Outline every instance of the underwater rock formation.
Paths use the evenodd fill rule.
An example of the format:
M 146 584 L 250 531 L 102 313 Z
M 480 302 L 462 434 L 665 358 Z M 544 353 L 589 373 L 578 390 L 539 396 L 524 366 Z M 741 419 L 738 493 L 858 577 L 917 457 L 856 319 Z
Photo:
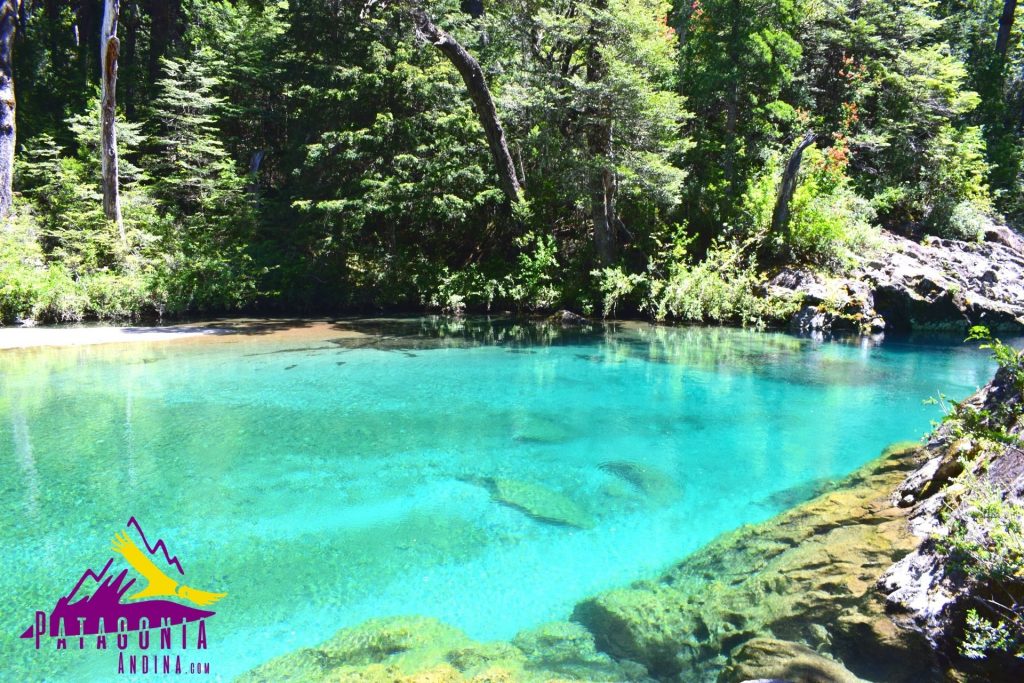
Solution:
M 462 481 L 484 487 L 489 490 L 494 501 L 517 510 L 542 523 L 586 529 L 592 528 L 595 523 L 593 516 L 583 507 L 567 495 L 540 484 L 510 478 L 492 477 L 465 477 Z
M 656 579 L 605 592 L 577 604 L 570 622 L 558 622 L 522 633 L 510 642 L 476 643 L 457 630 L 425 617 L 376 620 L 341 632 L 322 645 L 278 658 L 243 676 L 247 683 L 262 681 L 676 681 L 688 683 L 734 683 L 747 680 L 902 683 L 951 680 L 976 681 L 1024 680 L 1020 660 L 991 658 L 979 667 L 956 654 L 966 609 L 977 586 L 949 571 L 933 539 L 944 532 L 940 511 L 957 492 L 949 483 L 962 471 L 964 458 L 984 459 L 980 475 L 1012 501 L 1024 500 L 1024 453 L 1014 444 L 985 455 L 950 422 L 931 434 L 927 443 L 891 446 L 878 458 L 816 497 L 768 521 L 724 534 Z M 591 518 L 577 503 L 540 485 L 498 478 L 480 480 L 498 500 L 540 519 L 581 527 Z M 999 406 L 1018 416 L 1024 399 L 1009 373 L 1001 370 L 993 381 L 964 404 L 991 413 Z M 635 463 L 615 461 L 602 468 L 642 490 L 650 472 Z M 1009 434 L 1024 434 L 1024 420 L 1006 426 Z
M 718 679 L 718 683 L 744 683 L 748 681 L 783 680 L 789 683 L 858 683 L 862 681 L 837 662 L 823 656 L 806 646 L 795 643 L 765 638 L 754 638 L 738 647 Z
M 489 482 L 494 500 L 498 502 L 521 511 L 538 521 L 586 529 L 594 526 L 593 517 L 583 508 L 569 497 L 545 486 L 529 482 L 505 478 L 491 478 Z
M 664 504 L 679 498 L 681 493 L 679 486 L 673 478 L 666 473 L 654 467 L 630 461 L 607 461 L 599 464 L 598 468 L 627 482 L 653 501 L 660 504 Z
M 520 682 L 529 683 L 558 680 L 582 680 L 596 682 L 648 681 L 642 666 L 628 662 L 618 662 L 595 649 L 592 636 L 578 624 L 558 622 L 519 634 L 513 642 L 478 643 L 458 630 L 426 617 L 395 617 L 373 620 L 341 631 L 324 643 L 276 658 L 236 679 L 237 683 L 335 683 L 339 682 L 382 683 L 428 682 L 435 683 L 491 683 Z
M 599 648 L 616 657 L 639 662 L 658 680 L 716 681 L 732 652 L 758 636 L 801 643 L 840 661 L 858 677 L 891 683 L 925 681 L 939 670 L 925 639 L 914 632 L 900 630 L 885 614 L 885 599 L 873 586 L 881 571 L 913 548 L 916 541 L 907 529 L 904 513 L 889 502 L 889 493 L 921 459 L 918 446 L 897 447 L 848 478 L 840 487 L 763 524 L 744 528 L 723 536 L 677 565 L 656 581 L 604 593 L 577 605 L 572 617 L 593 632 Z
M 941 674 L 925 636 L 899 627 L 886 615 L 884 597 L 874 585 L 881 572 L 916 546 L 917 540 L 907 529 L 905 511 L 889 503 L 890 493 L 922 459 L 918 444 L 893 448 L 842 482 L 840 487 L 762 524 L 744 527 L 721 537 L 674 567 L 658 580 L 606 592 L 577 605 L 571 623 L 548 624 L 516 636 L 511 642 L 478 643 L 430 618 L 377 620 L 342 631 L 324 644 L 273 660 L 243 677 L 242 681 L 539 681 L 544 680 L 729 682 L 746 673 L 782 675 L 784 680 L 849 681 L 847 675 L 891 683 L 927 681 Z M 513 500 L 551 500 L 552 491 L 539 494 L 535 485 L 496 479 L 488 480 L 495 491 L 514 492 Z M 818 678 L 786 677 L 817 672 Z

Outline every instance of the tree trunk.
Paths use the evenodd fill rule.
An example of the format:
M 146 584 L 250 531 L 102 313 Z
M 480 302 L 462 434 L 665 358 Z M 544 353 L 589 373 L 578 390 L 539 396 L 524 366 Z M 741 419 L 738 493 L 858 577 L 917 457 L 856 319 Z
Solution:
M 796 187 L 803 154 L 807 147 L 815 142 L 816 134 L 808 132 L 791 155 L 785 167 L 776 202 L 773 212 L 769 235 L 788 235 L 788 230 L 790 218 L 790 206 Z
M 594 173 L 591 182 L 591 207 L 594 230 L 594 242 L 598 263 L 602 267 L 608 267 L 615 259 L 617 243 L 617 220 L 615 212 L 615 195 L 616 185 L 615 174 L 610 167 L 604 165 Z
M 590 181 L 591 209 L 594 233 L 594 244 L 598 265 L 602 267 L 609 266 L 615 259 L 617 243 L 617 219 L 615 213 L 615 202 L 616 182 L 612 159 L 613 150 L 611 125 L 599 103 L 588 113 L 591 121 L 586 130 L 587 146 L 594 166 Z M 597 23 L 603 21 L 600 16 L 592 20 L 589 46 L 586 57 L 586 82 L 591 83 L 600 83 L 607 77 L 607 65 L 599 49 L 603 41 L 603 31 Z M 599 12 L 607 11 L 607 0 L 595 0 L 592 7 Z
M 1004 0 L 1002 13 L 999 20 L 999 28 L 997 36 L 996 49 L 997 54 L 1001 62 L 1005 60 L 1007 53 L 1017 5 L 1017 0 Z
M 611 162 L 612 152 L 612 133 L 610 125 L 604 122 L 593 123 L 588 129 L 587 136 L 588 149 L 595 167 L 591 172 L 590 189 L 594 244 L 598 265 L 606 268 L 615 260 L 617 243 L 617 221 L 615 210 L 616 178 Z
M 739 23 L 743 17 L 743 11 L 739 0 L 733 0 L 728 43 L 728 58 L 732 71 L 728 79 L 728 94 L 726 95 L 725 154 L 723 161 L 723 171 L 726 184 L 726 193 L 730 206 L 734 204 L 734 200 L 737 195 L 736 186 L 736 160 L 739 148 L 736 132 L 739 115 L 740 85 L 741 75 L 739 70 L 741 43 L 739 32 Z
M 126 119 L 131 120 L 136 117 L 136 90 L 135 85 L 138 81 L 137 74 L 137 56 L 138 36 L 140 25 L 140 13 L 137 3 L 130 0 L 125 0 L 124 13 L 126 17 L 124 22 L 125 30 L 125 47 L 121 62 L 121 67 L 125 72 L 124 85 L 122 93 Z
M 83 83 L 91 83 L 92 66 L 95 53 L 96 42 L 94 42 L 99 35 L 97 24 L 97 14 L 99 10 L 100 0 L 78 0 L 75 9 L 75 43 L 77 48 L 80 73 L 80 77 Z
M 145 10 L 150 18 L 150 42 L 148 56 L 148 62 L 149 84 L 155 83 L 161 78 L 162 72 L 161 59 L 166 55 L 171 44 L 177 37 L 177 29 L 181 12 L 181 0 L 145 0 Z
M 495 105 L 479 63 L 449 34 L 435 25 L 423 9 L 414 6 L 411 13 L 418 33 L 442 52 L 460 73 L 484 129 L 501 187 L 509 201 L 515 203 L 520 197 L 521 189 L 502 126 L 498 117 Z
M 0 5 L 0 219 L 7 217 L 11 210 L 13 198 L 12 183 L 15 151 L 16 129 L 15 111 L 16 107 L 14 88 L 12 59 L 13 55 L 13 44 L 18 18 L 15 0 L 1 0 Z
M 120 0 L 105 0 L 102 38 L 101 43 L 102 93 L 101 104 L 101 143 L 103 206 L 106 217 L 116 222 L 122 242 L 126 239 L 120 206 L 116 130 L 116 89 L 119 47 L 119 41 L 116 35 Z

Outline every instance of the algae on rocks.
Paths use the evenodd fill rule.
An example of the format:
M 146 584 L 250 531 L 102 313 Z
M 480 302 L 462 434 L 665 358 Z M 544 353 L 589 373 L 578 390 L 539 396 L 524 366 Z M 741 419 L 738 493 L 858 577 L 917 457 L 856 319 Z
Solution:
M 916 542 L 907 529 L 904 514 L 887 500 L 893 487 L 920 461 L 918 445 L 889 449 L 882 457 L 853 474 L 838 488 L 760 525 L 744 527 L 717 539 L 656 580 L 607 592 L 578 604 L 572 616 L 594 634 L 598 647 L 616 657 L 639 662 L 658 680 L 715 681 L 742 644 L 759 637 L 807 645 L 822 655 L 836 659 L 857 676 L 876 681 L 917 683 L 937 673 L 937 665 L 923 636 L 899 628 L 886 616 L 884 597 L 874 588 L 875 579 L 885 568 L 911 550 Z M 784 667 L 769 677 L 787 679 Z
M 539 521 L 551 524 L 587 529 L 594 526 L 593 517 L 580 505 L 566 495 L 543 485 L 509 478 L 486 478 L 486 482 L 495 501 L 518 510 Z
M 414 616 L 375 619 L 341 631 L 324 643 L 276 658 L 236 679 L 238 683 L 335 683 L 339 682 L 382 683 L 430 682 L 435 683 L 503 683 L 508 682 L 539 683 L 543 681 L 566 680 L 602 682 L 649 681 L 642 666 L 628 662 L 618 662 L 595 648 L 591 634 L 578 624 L 557 622 L 521 633 L 511 642 L 478 643 L 458 630 L 431 618 Z
M 913 548 L 917 540 L 909 533 L 903 511 L 889 503 L 889 493 L 922 458 L 917 444 L 893 448 L 842 482 L 841 486 L 765 523 L 728 532 L 657 579 L 604 593 L 578 604 L 571 622 L 555 622 L 519 634 L 510 642 L 476 643 L 456 629 L 422 616 L 376 620 L 342 631 L 326 643 L 278 658 L 243 676 L 243 682 L 276 681 L 641 681 L 730 682 L 749 672 L 763 677 L 797 681 L 853 681 L 858 677 L 891 683 L 925 681 L 939 672 L 925 637 L 898 627 L 885 614 L 885 599 L 874 587 L 879 573 Z M 519 497 L 549 499 L 551 491 L 538 496 L 536 487 L 490 479 L 487 484 L 522 503 Z M 553 509 L 565 514 L 561 501 Z

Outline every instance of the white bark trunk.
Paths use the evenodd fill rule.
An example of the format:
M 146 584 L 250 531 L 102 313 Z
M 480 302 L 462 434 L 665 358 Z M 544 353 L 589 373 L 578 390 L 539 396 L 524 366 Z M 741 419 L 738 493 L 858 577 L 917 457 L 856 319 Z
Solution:
M 119 48 L 119 41 L 116 34 L 117 30 L 120 0 L 105 0 L 101 48 L 102 89 L 101 106 L 101 142 L 103 205 L 106 217 L 116 222 L 122 242 L 126 239 L 119 198 L 118 158 L 115 122 L 116 118 L 116 89 Z
M 18 18 L 16 0 L 1 0 L 0 5 L 0 219 L 7 217 L 11 210 L 13 198 L 12 185 L 16 136 L 16 106 L 13 77 L 13 42 Z

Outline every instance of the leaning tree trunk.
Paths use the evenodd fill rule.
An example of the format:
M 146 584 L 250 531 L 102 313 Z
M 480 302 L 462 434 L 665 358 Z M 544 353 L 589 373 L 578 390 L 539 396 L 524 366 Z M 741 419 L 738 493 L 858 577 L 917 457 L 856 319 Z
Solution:
M 106 217 L 116 222 L 122 242 L 126 239 L 120 206 L 116 128 L 116 89 L 119 48 L 119 41 L 116 35 L 120 1 L 116 0 L 105 0 L 102 38 L 101 43 L 102 94 L 101 103 L 101 143 L 103 206 Z
M 12 186 L 16 136 L 15 101 L 12 58 L 13 54 L 13 42 L 17 24 L 17 9 L 15 0 L 1 0 L 0 5 L 0 219 L 7 217 L 11 210 L 13 198 Z
M 1012 31 L 1017 4 L 1017 0 L 1004 0 L 1003 10 L 999 20 L 999 26 L 996 44 L 996 51 L 1001 62 L 1005 60 L 1009 45 L 1010 36 Z
M 790 216 L 790 205 L 795 192 L 803 153 L 816 140 L 816 134 L 808 132 L 791 155 L 785 167 L 772 217 L 770 229 L 770 235 L 788 235 Z
M 463 80 L 484 130 L 502 190 L 510 202 L 515 203 L 520 197 L 521 187 L 499 118 L 482 69 L 476 59 L 471 55 L 449 34 L 434 24 L 427 13 L 419 7 L 413 7 L 411 13 L 418 33 L 440 50 L 457 69 Z
M 588 113 L 592 120 L 587 127 L 586 134 L 588 148 L 593 166 L 590 179 L 591 211 L 594 231 L 594 244 L 598 265 L 605 267 L 614 262 L 617 243 L 617 219 L 615 213 L 616 180 L 612 162 L 612 127 L 599 102 Z M 603 31 L 596 23 L 602 21 L 600 16 L 593 20 L 586 60 L 586 81 L 591 84 L 600 84 L 607 76 L 607 65 L 599 50 L 603 39 Z M 593 5 L 595 10 L 602 11 L 607 10 L 607 1 L 596 0 Z

